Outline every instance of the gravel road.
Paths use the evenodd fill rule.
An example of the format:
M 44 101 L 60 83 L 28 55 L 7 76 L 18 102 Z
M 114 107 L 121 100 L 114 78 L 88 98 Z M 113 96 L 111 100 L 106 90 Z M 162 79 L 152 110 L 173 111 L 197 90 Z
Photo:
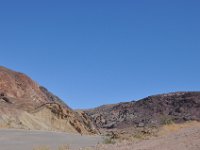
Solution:
M 102 142 L 102 138 L 99 136 L 92 136 L 82 135 L 84 136 L 74 134 L 70 134 L 62 132 L 58 132 L 38 131 L 28 131 L 24 130 L 8 129 L 0 129 L 0 149 L 3 150 L 33 150 L 33 148 L 40 146 L 47 146 L 51 148 L 51 150 L 57 150 L 58 146 L 66 144 L 70 145 L 70 147 L 74 150 L 78 149 L 83 147 L 94 146 L 97 144 Z

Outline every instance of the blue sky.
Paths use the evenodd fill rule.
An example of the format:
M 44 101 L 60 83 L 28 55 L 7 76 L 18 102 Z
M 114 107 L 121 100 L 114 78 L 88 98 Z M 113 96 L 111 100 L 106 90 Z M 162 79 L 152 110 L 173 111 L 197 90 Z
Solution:
M 71 1 L 65 0 L 62 1 L 58 0 L 53 1 L 37 0 L 32 1 L 28 0 L 0 0 L 0 65 L 23 72 L 42 85 L 60 97 L 73 108 L 89 108 L 105 104 L 114 103 L 139 99 L 149 95 L 177 91 L 200 91 L 200 22 L 200 1 L 198 0 L 137 0 L 105 0 L 97 1 L 91 0 L 75 0 Z

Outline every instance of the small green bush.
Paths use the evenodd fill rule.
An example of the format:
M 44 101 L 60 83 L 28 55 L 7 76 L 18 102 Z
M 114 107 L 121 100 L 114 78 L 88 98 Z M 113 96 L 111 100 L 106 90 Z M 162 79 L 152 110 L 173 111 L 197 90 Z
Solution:
M 174 123 L 173 119 L 168 117 L 164 117 L 161 121 L 161 124 L 164 125 L 169 125 Z
M 110 136 L 105 137 L 103 139 L 103 143 L 106 144 L 115 144 L 114 138 L 113 140 Z

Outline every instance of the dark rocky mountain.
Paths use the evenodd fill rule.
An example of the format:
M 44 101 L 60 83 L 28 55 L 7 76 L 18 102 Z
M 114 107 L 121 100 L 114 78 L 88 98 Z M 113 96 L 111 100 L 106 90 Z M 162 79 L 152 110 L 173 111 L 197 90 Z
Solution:
M 149 127 L 158 126 L 172 122 L 182 122 L 192 120 L 196 120 L 200 121 L 200 92 L 177 92 L 175 93 L 163 94 L 159 95 L 151 96 L 145 98 L 138 101 L 135 101 L 110 105 L 106 105 L 85 111 L 92 119 L 97 128 L 102 129 L 121 129 L 131 127 Z
M 53 130 L 84 133 L 90 134 L 88 133 L 96 133 L 95 128 L 93 128 L 93 124 L 84 112 L 77 112 L 73 110 L 68 106 L 58 97 L 53 94 L 46 89 L 35 82 L 27 76 L 25 74 L 13 71 L 4 67 L 0 67 L 0 128 L 19 128 L 28 129 L 49 130 Z

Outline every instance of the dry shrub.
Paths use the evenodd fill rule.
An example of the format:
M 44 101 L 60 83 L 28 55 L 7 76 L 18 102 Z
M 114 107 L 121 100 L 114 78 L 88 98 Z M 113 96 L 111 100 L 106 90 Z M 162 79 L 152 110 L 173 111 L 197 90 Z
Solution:
M 49 150 L 51 149 L 47 146 L 40 146 L 33 149 L 34 150 Z
M 34 150 L 52 150 L 47 146 L 40 146 L 33 149 Z M 69 145 L 62 145 L 58 147 L 58 150 L 70 150 L 70 149 Z
M 59 146 L 58 150 L 70 150 L 70 149 L 69 145 L 63 145 Z
M 187 128 L 193 126 L 199 125 L 200 123 L 196 121 L 188 121 L 188 122 L 177 124 L 174 123 L 165 125 L 161 127 L 160 132 L 159 130 L 159 135 L 164 135 L 174 132 L 176 132 L 184 128 Z
M 115 140 L 108 136 L 106 137 L 104 137 L 103 140 L 103 144 L 114 144 L 115 142 Z

